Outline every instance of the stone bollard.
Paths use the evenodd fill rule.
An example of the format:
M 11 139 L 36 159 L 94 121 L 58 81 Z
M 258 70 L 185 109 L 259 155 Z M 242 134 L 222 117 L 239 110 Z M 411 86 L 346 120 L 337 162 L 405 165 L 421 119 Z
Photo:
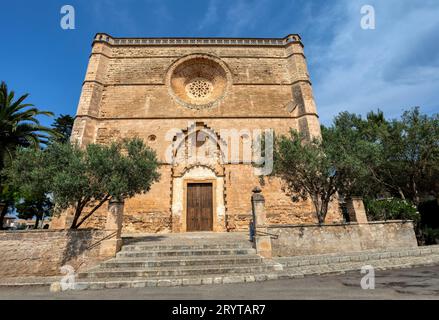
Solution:
M 111 257 L 115 256 L 118 251 L 120 251 L 122 244 L 122 240 L 121 236 L 122 228 L 124 205 L 124 200 L 113 199 L 109 201 L 107 217 L 106 221 L 105 230 L 111 233 L 115 233 L 115 235 L 108 239 L 102 241 L 100 251 L 100 256 L 105 257 Z
M 255 187 L 251 198 L 252 204 L 252 211 L 254 227 L 255 232 L 254 236 L 255 242 L 254 240 L 256 250 L 258 254 L 265 258 L 272 258 L 271 236 L 267 234 L 266 217 L 265 204 L 265 200 L 263 196 L 259 187 Z
M 346 200 L 346 206 L 349 216 L 351 222 L 356 222 L 362 224 L 367 224 L 368 222 L 366 214 L 366 212 L 363 201 L 361 197 L 352 197 Z

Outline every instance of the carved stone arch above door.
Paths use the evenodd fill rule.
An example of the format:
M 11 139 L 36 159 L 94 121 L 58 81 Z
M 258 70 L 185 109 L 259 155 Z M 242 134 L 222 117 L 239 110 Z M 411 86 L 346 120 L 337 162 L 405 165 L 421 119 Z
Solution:
M 205 165 L 215 167 L 219 164 L 224 165 L 225 156 L 224 152 L 226 144 L 217 132 L 202 122 L 188 122 L 188 127 L 176 133 L 172 142 L 172 159 L 171 163 L 174 168 L 178 168 L 175 172 L 180 172 L 194 165 Z

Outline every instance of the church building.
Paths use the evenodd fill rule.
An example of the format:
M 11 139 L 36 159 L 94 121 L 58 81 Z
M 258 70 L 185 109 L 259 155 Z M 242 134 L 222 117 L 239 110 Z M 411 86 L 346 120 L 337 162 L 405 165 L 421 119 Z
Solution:
M 72 141 L 82 146 L 92 143 L 106 143 L 125 138 L 139 137 L 156 152 L 160 163 L 161 180 L 153 185 L 149 192 L 125 201 L 123 224 L 123 233 L 140 233 L 208 231 L 218 232 L 248 230 L 252 215 L 250 198 L 254 187 L 260 187 L 264 195 L 268 222 L 272 224 L 304 224 L 317 222 L 311 201 L 293 202 L 280 179 L 271 176 L 270 155 L 260 150 L 265 148 L 270 136 L 286 134 L 293 128 L 309 137 L 320 137 L 320 125 L 300 36 L 292 33 L 283 38 L 117 38 L 101 32 L 95 36 L 74 124 Z M 105 222 L 105 207 L 102 213 L 92 216 L 84 227 L 101 227 Z M 328 213 L 327 222 L 341 220 L 339 207 L 333 202 Z M 263 145 L 259 137 L 266 137 Z M 255 165 L 260 160 L 262 165 Z

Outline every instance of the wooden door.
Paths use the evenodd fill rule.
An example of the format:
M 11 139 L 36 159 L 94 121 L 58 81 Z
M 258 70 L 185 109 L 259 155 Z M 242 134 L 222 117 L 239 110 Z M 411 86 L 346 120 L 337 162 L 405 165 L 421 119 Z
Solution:
M 213 231 L 213 211 L 212 188 L 212 183 L 189 183 L 187 186 L 187 231 Z

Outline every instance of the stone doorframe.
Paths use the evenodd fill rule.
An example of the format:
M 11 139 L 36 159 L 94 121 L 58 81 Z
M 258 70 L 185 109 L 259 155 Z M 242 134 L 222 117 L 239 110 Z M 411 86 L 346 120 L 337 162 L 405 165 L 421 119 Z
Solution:
M 217 171 L 205 165 L 197 165 L 187 169 L 182 175 L 173 175 L 172 188 L 172 232 L 187 232 L 187 185 L 190 183 L 212 183 L 212 187 L 213 193 L 212 197 L 213 207 L 213 232 L 226 232 L 224 191 L 224 175 L 219 175 Z

